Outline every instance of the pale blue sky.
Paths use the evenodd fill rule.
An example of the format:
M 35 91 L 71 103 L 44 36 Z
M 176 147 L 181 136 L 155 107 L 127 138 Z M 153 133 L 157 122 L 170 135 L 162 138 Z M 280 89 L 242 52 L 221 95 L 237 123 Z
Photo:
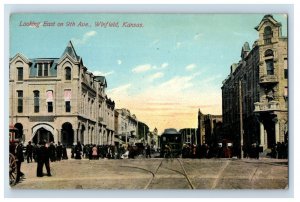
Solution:
M 10 27 L 10 58 L 20 52 L 29 58 L 46 57 L 60 57 L 69 40 L 71 40 L 78 55 L 82 57 L 84 64 L 90 72 L 105 74 L 108 84 L 107 95 L 115 100 L 118 108 L 127 107 L 153 129 L 156 125 L 161 130 L 167 127 L 181 128 L 186 127 L 197 127 L 196 122 L 197 111 L 199 107 L 204 113 L 221 114 L 221 91 L 222 81 L 228 76 L 231 64 L 240 60 L 240 52 L 243 44 L 247 41 L 251 46 L 258 37 L 258 32 L 253 28 L 258 25 L 265 14 L 131 14 L 19 14 L 11 16 Z M 81 21 L 87 22 L 92 26 L 86 27 L 42 27 L 36 28 L 19 26 L 21 21 L 26 22 L 32 21 L 39 22 L 49 21 L 54 23 L 73 21 L 77 24 Z M 108 22 L 119 22 L 119 28 L 102 28 L 93 26 L 96 21 Z M 283 24 L 283 35 L 287 34 L 287 17 L 282 14 L 273 14 L 274 18 Z M 128 28 L 122 27 L 123 22 L 142 23 L 143 28 Z M 178 117 L 178 123 L 174 123 L 174 116 Z

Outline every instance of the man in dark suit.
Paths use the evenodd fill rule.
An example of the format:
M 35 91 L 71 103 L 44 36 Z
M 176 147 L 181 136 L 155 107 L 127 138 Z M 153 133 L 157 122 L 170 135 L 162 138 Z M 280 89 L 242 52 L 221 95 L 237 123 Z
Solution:
M 56 148 L 56 156 L 58 161 L 60 161 L 62 159 L 63 153 L 63 148 L 60 142 L 58 142 L 58 144 Z
M 33 144 L 32 146 L 31 141 L 29 141 L 27 146 L 26 147 L 27 162 L 27 163 L 32 162 L 33 154 Z
M 47 176 L 51 176 L 49 160 L 50 160 L 50 157 L 48 147 L 46 147 L 46 142 L 41 140 L 40 145 L 37 149 L 37 177 L 43 177 L 43 167 L 44 163 L 47 171 Z
M 23 148 L 23 144 L 17 140 L 16 142 L 19 144 L 17 145 L 15 150 L 16 158 L 17 171 L 16 182 L 19 182 L 20 181 L 20 177 L 24 175 L 25 174 L 21 172 L 21 163 L 24 162 Z

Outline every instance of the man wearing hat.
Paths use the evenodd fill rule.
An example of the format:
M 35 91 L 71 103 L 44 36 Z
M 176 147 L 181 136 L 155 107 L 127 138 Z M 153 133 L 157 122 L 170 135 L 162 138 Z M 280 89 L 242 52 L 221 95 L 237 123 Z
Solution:
M 43 166 L 45 163 L 45 165 L 47 172 L 47 176 L 51 176 L 49 160 L 50 158 L 48 148 L 46 146 L 46 141 L 42 141 L 38 144 L 40 144 L 40 147 L 38 147 L 37 152 L 37 177 L 43 177 Z
M 33 152 L 33 144 L 32 146 L 31 141 L 29 141 L 26 147 L 27 161 L 27 163 L 32 162 Z
M 25 173 L 21 172 L 21 163 L 24 162 L 23 147 L 22 141 L 21 143 L 17 138 L 15 141 L 15 142 L 17 145 L 15 150 L 16 158 L 17 171 L 16 182 L 19 182 L 20 181 L 20 177 L 23 176 L 25 175 L 23 174 Z

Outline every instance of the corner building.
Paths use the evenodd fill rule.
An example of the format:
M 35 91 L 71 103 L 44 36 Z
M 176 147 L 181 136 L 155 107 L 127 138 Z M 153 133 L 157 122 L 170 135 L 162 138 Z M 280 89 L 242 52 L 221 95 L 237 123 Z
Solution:
M 259 24 L 255 28 L 258 32 L 259 38 L 254 43 L 251 50 L 247 41 L 243 46 L 241 52 L 241 60 L 237 63 L 231 65 L 231 71 L 228 77 L 223 81 L 222 92 L 222 100 L 223 128 L 225 137 L 234 141 L 234 147 L 241 146 L 241 126 L 243 133 L 243 145 L 248 146 L 254 143 L 258 143 L 263 149 L 271 148 L 278 142 L 286 142 L 288 138 L 288 61 L 287 46 L 288 42 L 287 37 L 283 37 L 281 31 L 282 25 L 274 19 L 272 15 L 265 15 Z
M 82 58 L 77 55 L 70 40 L 64 51 L 60 58 L 39 58 L 29 59 L 25 56 L 19 53 L 10 59 L 9 73 L 9 81 L 10 125 L 14 125 L 19 131 L 19 137 L 25 142 L 31 141 L 37 143 L 41 140 L 60 142 L 69 146 L 79 141 L 84 144 L 114 144 L 114 113 L 115 103 L 107 97 L 105 91 L 107 84 L 105 77 L 101 76 L 95 76 L 84 66 Z

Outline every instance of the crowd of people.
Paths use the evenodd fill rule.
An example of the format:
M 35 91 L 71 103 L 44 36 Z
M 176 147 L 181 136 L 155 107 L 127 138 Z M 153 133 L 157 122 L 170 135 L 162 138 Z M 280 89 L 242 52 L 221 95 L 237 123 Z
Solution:
M 188 144 L 184 144 L 182 150 L 182 158 L 231 158 L 234 156 L 240 158 L 241 152 L 242 151 L 238 148 L 234 148 L 231 146 L 226 145 L 228 144 L 210 146 L 206 144 L 198 145 Z M 283 159 L 287 159 L 288 157 L 288 144 L 283 142 L 279 142 L 273 146 L 271 150 L 271 153 L 267 154 L 268 156 L 272 158 Z M 261 147 L 256 143 L 252 143 L 254 144 L 248 145 L 243 147 L 243 158 L 252 158 L 259 159 L 261 153 L 263 152 Z
M 274 145 L 271 150 L 270 157 L 272 158 L 283 159 L 287 159 L 288 157 L 288 143 L 284 142 L 277 142 L 277 144 L 274 144 Z
M 34 145 L 33 145 L 30 140 L 25 148 L 20 141 L 16 141 L 10 148 L 10 152 L 16 157 L 16 167 L 17 171 L 16 182 L 25 174 L 21 172 L 21 165 L 26 159 L 28 164 L 34 161 L 37 163 L 37 177 L 43 177 L 43 167 L 46 166 L 47 176 L 51 176 L 50 162 L 60 161 L 68 159 L 67 150 L 66 146 L 60 143 L 54 144 L 54 142 L 46 143 L 46 141 L 42 141 Z M 117 147 L 112 145 L 102 145 L 88 144 L 84 145 L 79 142 L 71 148 L 71 158 L 78 159 L 83 159 L 97 160 L 102 158 L 111 159 L 120 159 L 122 155 L 127 151 L 128 153 L 128 158 L 134 158 L 139 155 L 142 155 L 147 158 L 151 158 L 151 154 L 153 150 L 150 145 L 142 146 L 129 146 L 131 145 Z M 211 146 L 204 144 L 200 145 L 188 144 L 184 144 L 180 153 L 181 158 L 232 158 L 236 153 L 231 145 L 227 144 L 219 144 Z M 288 159 L 288 144 L 284 142 L 279 142 L 273 146 L 270 153 L 268 154 L 271 158 L 284 159 Z M 259 159 L 260 152 L 261 148 L 255 143 L 251 145 L 243 148 L 244 158 L 254 158 Z M 171 146 L 169 146 L 169 152 L 173 151 L 172 150 Z M 26 147 L 25 154 L 23 151 Z
M 232 156 L 232 148 L 228 146 L 223 146 L 225 147 L 219 146 L 221 145 L 210 146 L 207 144 L 198 145 L 192 144 L 184 144 L 182 150 L 182 158 L 231 158 Z
M 81 159 L 83 158 L 85 159 L 96 160 L 100 158 L 114 159 L 119 157 L 121 154 L 122 152 L 120 147 L 120 149 L 116 149 L 116 147 L 112 145 L 102 145 L 90 144 L 86 144 L 84 145 L 79 142 L 77 142 L 77 144 L 72 147 L 71 150 L 71 158 L 77 159 Z
M 47 143 L 47 151 L 49 154 L 49 158 L 51 162 L 53 162 L 68 159 L 67 153 L 67 149 L 65 145 L 62 145 L 59 141 L 58 144 L 54 144 L 54 142 L 49 142 L 51 143 Z M 39 144 L 32 145 L 31 141 L 29 141 L 26 147 L 25 151 L 25 155 L 28 163 L 32 162 L 34 160 L 36 163 L 38 160 L 38 150 L 41 146 L 42 145 L 46 144 L 46 141 L 43 141 L 39 142 Z
M 62 143 L 55 144 L 52 142 L 48 143 L 44 140 L 38 143 L 33 145 L 31 141 L 24 147 L 23 143 L 16 139 L 15 141 L 10 144 L 10 153 L 15 156 L 16 168 L 16 177 L 15 182 L 17 183 L 21 180 L 19 179 L 25 175 L 21 171 L 21 167 L 22 163 L 26 159 L 28 163 L 36 162 L 37 164 L 36 177 L 44 177 L 43 170 L 44 165 L 47 172 L 47 176 L 51 176 L 50 162 L 58 161 L 68 159 L 67 153 L 66 146 L 61 144 Z M 24 151 L 25 148 L 25 153 Z

